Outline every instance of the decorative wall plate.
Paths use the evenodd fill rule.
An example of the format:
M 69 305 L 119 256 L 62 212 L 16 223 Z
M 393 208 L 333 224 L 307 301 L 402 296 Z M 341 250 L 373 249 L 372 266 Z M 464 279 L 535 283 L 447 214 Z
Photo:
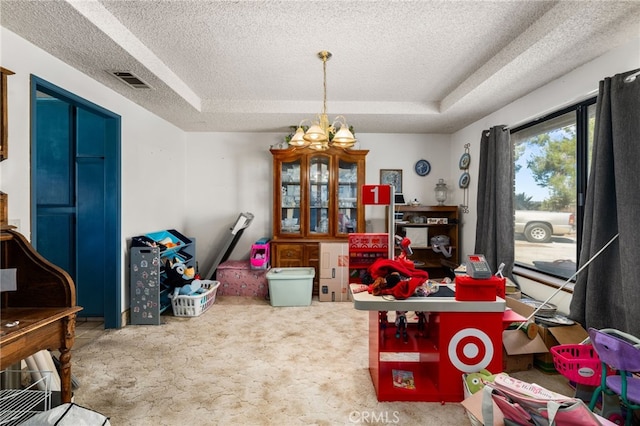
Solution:
M 414 167 L 415 172 L 420 176 L 425 176 L 429 174 L 431 169 L 431 165 L 430 164 L 427 160 L 422 159 L 417 161 Z
M 462 189 L 466 189 L 469 185 L 470 181 L 470 177 L 469 173 L 465 172 L 460 176 L 459 183 L 459 187 Z
M 470 154 L 468 153 L 464 153 L 460 158 L 459 163 L 459 167 L 461 170 L 465 170 L 468 169 L 470 162 Z

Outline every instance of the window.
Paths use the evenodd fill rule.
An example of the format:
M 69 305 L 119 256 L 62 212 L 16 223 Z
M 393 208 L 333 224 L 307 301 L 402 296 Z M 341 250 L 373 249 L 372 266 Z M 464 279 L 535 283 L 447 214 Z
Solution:
M 515 265 L 568 280 L 576 271 L 582 232 L 582 221 L 584 205 L 584 197 L 589 169 L 595 124 L 595 97 L 516 128 L 511 131 L 511 140 L 515 151 L 515 181 L 514 185 L 515 203 Z

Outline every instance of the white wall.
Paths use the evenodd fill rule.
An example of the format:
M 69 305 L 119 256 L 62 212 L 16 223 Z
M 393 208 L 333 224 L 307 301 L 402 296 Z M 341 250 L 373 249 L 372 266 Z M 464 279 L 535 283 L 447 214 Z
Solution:
M 190 133 L 186 135 L 186 154 L 187 168 L 185 193 L 186 197 L 185 228 L 187 235 L 196 237 L 197 258 L 201 273 L 206 274 L 218 252 L 218 248 L 241 211 L 253 214 L 255 218 L 243 234 L 230 258 L 234 260 L 248 259 L 251 245 L 260 237 L 271 237 L 272 197 L 272 159 L 269 149 L 270 145 L 276 144 L 281 135 L 265 133 Z
M 139 234 L 169 228 L 182 228 L 185 220 L 185 136 L 184 132 L 64 63 L 4 28 L 0 28 L 1 51 L 0 56 L 2 66 L 15 72 L 8 80 L 8 104 L 9 150 L 8 159 L 0 163 L 0 189 L 9 196 L 9 221 L 20 223 L 20 230 L 29 240 L 31 231 L 30 190 L 30 74 L 35 75 L 76 95 L 115 113 L 122 117 L 121 143 L 122 147 L 122 263 L 123 308 L 128 305 L 128 283 L 125 277 L 128 263 L 125 257 L 127 243 L 126 239 Z
M 380 169 L 401 169 L 403 173 L 403 180 L 402 191 L 407 202 L 416 199 L 423 205 L 432 205 L 436 204 L 434 188 L 439 178 L 443 178 L 451 186 L 451 169 L 448 165 L 450 154 L 450 136 L 437 134 L 404 134 L 400 135 L 384 134 L 357 134 L 361 149 L 368 149 L 366 176 L 366 184 L 380 184 Z M 385 207 L 370 206 L 365 209 L 366 218 L 371 224 L 370 232 L 385 232 Z M 431 165 L 431 172 L 426 176 L 422 177 L 416 174 L 414 170 L 415 163 L 421 159 L 427 159 Z M 448 200 L 447 205 L 456 204 Z

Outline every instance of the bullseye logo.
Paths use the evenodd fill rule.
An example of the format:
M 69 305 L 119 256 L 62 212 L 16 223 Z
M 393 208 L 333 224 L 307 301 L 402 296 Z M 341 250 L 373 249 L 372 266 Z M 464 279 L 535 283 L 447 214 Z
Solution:
M 488 335 L 479 329 L 473 328 L 469 328 L 458 331 L 452 338 L 448 346 L 448 353 L 451 363 L 459 370 L 466 373 L 470 373 L 475 372 L 487 367 L 493 358 L 494 350 L 492 342 Z

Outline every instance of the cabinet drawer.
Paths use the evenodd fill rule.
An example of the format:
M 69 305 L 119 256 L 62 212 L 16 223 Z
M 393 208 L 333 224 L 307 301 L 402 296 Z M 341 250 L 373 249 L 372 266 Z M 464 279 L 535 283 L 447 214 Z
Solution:
M 303 245 L 283 244 L 284 245 L 278 244 L 275 249 L 277 258 L 282 261 L 290 261 L 295 260 L 302 261 L 303 257 Z
M 319 261 L 320 256 L 320 252 L 319 245 L 317 244 L 311 244 L 306 246 L 309 261 Z

